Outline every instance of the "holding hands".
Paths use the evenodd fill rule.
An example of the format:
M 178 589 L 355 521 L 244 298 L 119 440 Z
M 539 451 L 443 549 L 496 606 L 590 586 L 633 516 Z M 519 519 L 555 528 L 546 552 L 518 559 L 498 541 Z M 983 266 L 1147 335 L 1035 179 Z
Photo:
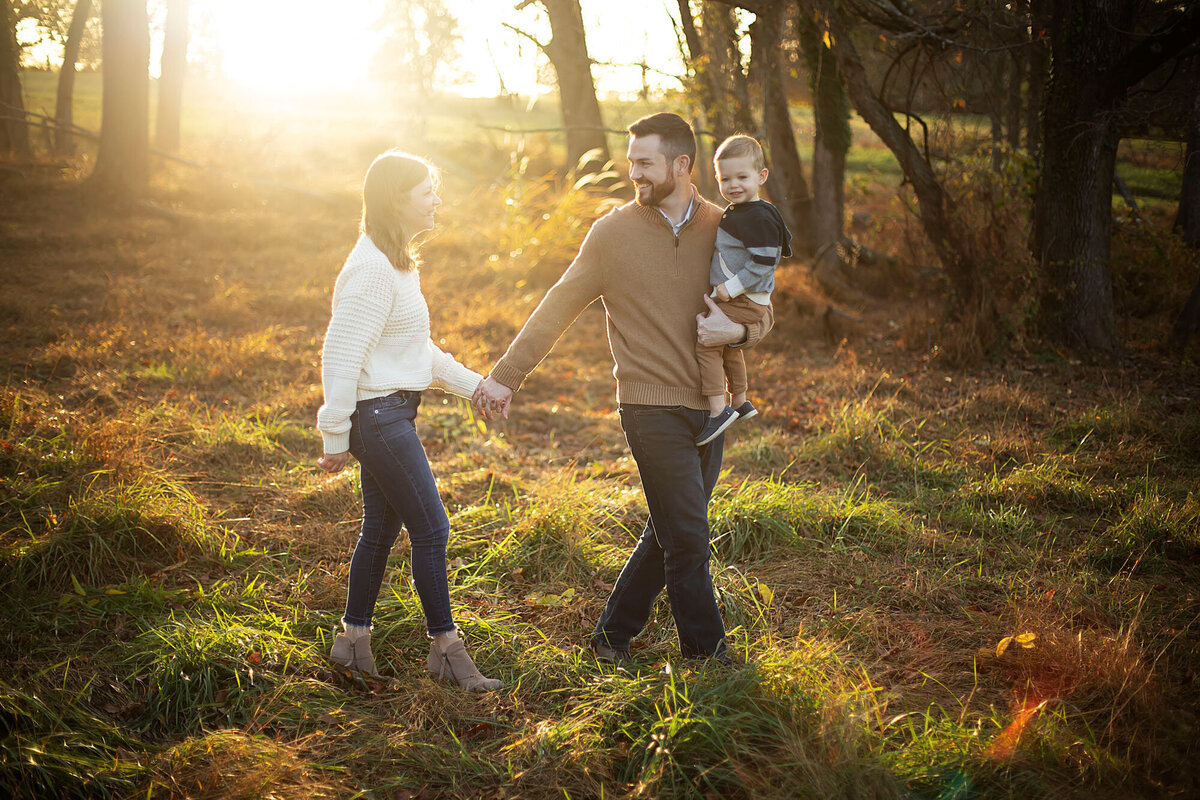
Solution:
M 479 382 L 472 398 L 472 405 L 478 414 L 490 421 L 498 416 L 507 419 L 513 394 L 512 390 L 489 376 Z

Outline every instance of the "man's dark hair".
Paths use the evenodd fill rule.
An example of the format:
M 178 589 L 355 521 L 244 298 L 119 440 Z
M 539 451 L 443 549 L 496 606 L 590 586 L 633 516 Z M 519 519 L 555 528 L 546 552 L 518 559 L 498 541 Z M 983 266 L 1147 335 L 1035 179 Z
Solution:
M 662 112 L 642 117 L 628 126 L 627 130 L 634 136 L 659 135 L 661 142 L 661 150 L 669 164 L 682 155 L 688 156 L 688 171 L 691 172 L 695 162 L 697 145 L 693 130 L 688 122 L 678 115 L 670 112 Z

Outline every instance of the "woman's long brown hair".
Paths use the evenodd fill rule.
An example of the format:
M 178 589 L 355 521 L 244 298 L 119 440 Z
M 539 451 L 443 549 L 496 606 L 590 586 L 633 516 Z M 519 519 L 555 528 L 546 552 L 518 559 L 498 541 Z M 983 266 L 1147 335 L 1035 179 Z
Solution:
M 367 171 L 363 186 L 363 208 L 360 228 L 385 255 L 396 269 L 409 272 L 419 266 L 416 256 L 409 246 L 410 235 L 401 223 L 400 210 L 410 199 L 410 191 L 430 176 L 437 178 L 436 167 L 420 157 L 397 151 L 388 151 L 377 157 Z

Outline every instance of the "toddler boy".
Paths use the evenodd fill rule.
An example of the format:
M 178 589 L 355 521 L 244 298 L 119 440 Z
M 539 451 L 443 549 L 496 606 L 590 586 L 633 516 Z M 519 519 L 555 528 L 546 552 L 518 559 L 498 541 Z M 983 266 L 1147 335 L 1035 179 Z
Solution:
M 774 286 L 774 273 L 782 257 L 791 256 L 790 235 L 778 210 L 770 203 L 759 199 L 759 191 L 768 175 L 761 146 L 754 138 L 742 134 L 728 137 L 717 149 L 714 159 L 721 196 L 730 203 L 720 221 L 710 273 L 713 298 L 731 320 L 740 323 L 757 322 L 765 315 Z M 697 446 L 709 443 L 735 422 L 755 416 L 759 412 L 747 399 L 747 373 L 741 349 L 734 347 L 709 347 L 697 343 L 696 353 L 700 371 L 702 392 L 709 404 L 710 416 L 696 440 Z M 725 404 L 726 382 L 732 396 L 732 406 Z

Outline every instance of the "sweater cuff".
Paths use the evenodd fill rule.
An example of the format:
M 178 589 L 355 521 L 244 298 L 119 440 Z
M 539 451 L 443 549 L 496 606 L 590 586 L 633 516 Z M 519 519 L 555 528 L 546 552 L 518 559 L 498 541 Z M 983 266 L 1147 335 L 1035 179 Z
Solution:
M 745 324 L 746 338 L 743 342 L 730 345 L 731 347 L 740 348 L 749 348 L 755 346 L 773 328 L 774 322 L 773 307 L 768 305 L 766 314 L 757 322 Z
M 518 391 L 521 387 L 527 375 L 527 374 L 501 359 L 493 368 L 488 376 L 497 381 L 503 385 L 514 391 Z
M 733 298 L 737 297 L 745 292 L 745 288 L 739 277 L 736 275 L 724 283 L 725 287 L 730 297 Z
M 350 433 L 348 432 L 336 434 L 322 432 L 324 447 L 324 453 L 331 455 L 342 453 L 349 450 Z

